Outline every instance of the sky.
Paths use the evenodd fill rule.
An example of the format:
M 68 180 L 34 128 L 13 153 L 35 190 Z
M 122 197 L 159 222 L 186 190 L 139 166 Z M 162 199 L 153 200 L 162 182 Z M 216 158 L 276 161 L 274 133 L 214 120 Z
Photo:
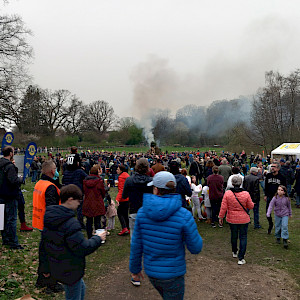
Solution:
M 0 4 L 1 13 L 18 14 L 33 33 L 28 39 L 34 50 L 34 59 L 28 70 L 33 77 L 33 83 L 51 90 L 66 89 L 75 94 L 86 104 L 98 100 L 108 101 L 118 116 L 142 118 L 154 109 L 169 109 L 173 111 L 188 104 L 208 106 L 213 100 L 234 99 L 241 95 L 250 96 L 256 93 L 259 87 L 264 86 L 265 71 L 275 70 L 286 75 L 300 67 L 300 2 L 296 0 L 209 0 L 150 0 L 10 0 L 8 4 Z

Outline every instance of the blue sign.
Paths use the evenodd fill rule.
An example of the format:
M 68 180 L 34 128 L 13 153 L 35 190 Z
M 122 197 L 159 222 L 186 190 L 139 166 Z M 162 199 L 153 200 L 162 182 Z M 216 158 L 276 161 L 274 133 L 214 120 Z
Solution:
M 28 144 L 25 152 L 24 163 L 24 168 L 23 175 L 24 181 L 29 173 L 31 164 L 35 156 L 37 151 L 37 147 L 36 143 L 32 142 Z
M 14 136 L 12 132 L 7 132 L 4 136 L 2 140 L 2 144 L 1 149 L 6 148 L 4 147 L 9 146 L 13 143 L 14 137 Z

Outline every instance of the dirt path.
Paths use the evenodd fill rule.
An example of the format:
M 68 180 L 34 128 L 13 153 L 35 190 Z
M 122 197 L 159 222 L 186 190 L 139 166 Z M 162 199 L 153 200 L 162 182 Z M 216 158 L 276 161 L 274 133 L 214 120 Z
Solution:
M 214 260 L 202 255 L 195 255 L 187 254 L 187 273 L 185 277 L 186 286 L 185 299 L 214 299 L 218 300 L 225 299 L 287 299 L 295 300 L 300 299 L 300 295 L 296 292 L 296 284 L 292 278 L 286 273 L 280 270 L 273 270 L 267 267 L 257 265 L 249 264 L 238 266 L 236 259 L 226 261 L 222 260 Z M 131 285 L 127 259 L 118 265 L 110 274 L 105 277 L 100 277 L 91 283 L 86 278 L 88 289 L 86 298 L 90 300 L 99 299 L 112 299 L 116 300 L 137 299 L 161 299 L 158 293 L 152 286 L 147 278 L 143 281 L 141 287 L 135 287 Z

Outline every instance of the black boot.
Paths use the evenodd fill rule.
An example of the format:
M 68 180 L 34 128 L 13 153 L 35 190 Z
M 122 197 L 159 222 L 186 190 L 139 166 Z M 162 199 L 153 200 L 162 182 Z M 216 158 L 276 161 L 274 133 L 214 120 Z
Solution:
M 286 250 L 288 248 L 288 244 L 287 239 L 283 239 L 283 245 Z

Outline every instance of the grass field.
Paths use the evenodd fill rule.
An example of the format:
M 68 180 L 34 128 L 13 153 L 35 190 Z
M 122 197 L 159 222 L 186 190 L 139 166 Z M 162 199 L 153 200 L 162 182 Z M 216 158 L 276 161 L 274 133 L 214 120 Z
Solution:
M 36 230 L 30 233 L 22 233 L 18 232 L 19 239 L 21 244 L 26 246 L 25 250 L 15 251 L 0 247 L 0 299 L 15 299 L 29 293 L 36 299 L 64 299 L 63 295 L 51 296 L 45 294 L 34 286 L 37 276 L 36 272 L 38 264 L 38 248 L 40 237 L 40 233 Z M 293 216 L 289 222 L 290 242 L 288 250 L 285 250 L 282 245 L 276 245 L 274 235 L 266 235 L 267 221 L 265 217 L 265 203 L 262 199 L 260 207 L 260 211 L 261 223 L 264 229 L 254 230 L 252 225 L 249 225 L 247 254 L 246 259 L 248 264 L 257 264 L 285 270 L 294 278 L 299 288 L 300 284 L 300 262 L 299 258 L 300 248 L 300 209 L 296 209 L 293 201 L 292 205 L 293 211 Z M 95 279 L 105 275 L 112 268 L 116 267 L 119 262 L 129 256 L 130 246 L 129 241 L 129 237 L 120 237 L 116 235 L 120 227 L 118 220 L 116 223 L 117 227 L 113 233 L 107 238 L 107 242 L 98 251 L 87 257 L 86 283 L 88 287 L 91 286 Z M 230 241 L 230 230 L 227 223 L 222 230 L 218 228 L 213 229 L 207 223 L 198 223 L 199 231 L 204 240 L 204 246 L 202 254 L 216 260 L 224 260 L 224 253 L 231 252 Z M 23 188 L 27 190 L 24 194 L 26 201 L 26 221 L 31 224 L 32 198 L 33 184 L 28 182 Z M 113 199 L 116 195 L 116 188 L 112 188 L 110 193 Z

